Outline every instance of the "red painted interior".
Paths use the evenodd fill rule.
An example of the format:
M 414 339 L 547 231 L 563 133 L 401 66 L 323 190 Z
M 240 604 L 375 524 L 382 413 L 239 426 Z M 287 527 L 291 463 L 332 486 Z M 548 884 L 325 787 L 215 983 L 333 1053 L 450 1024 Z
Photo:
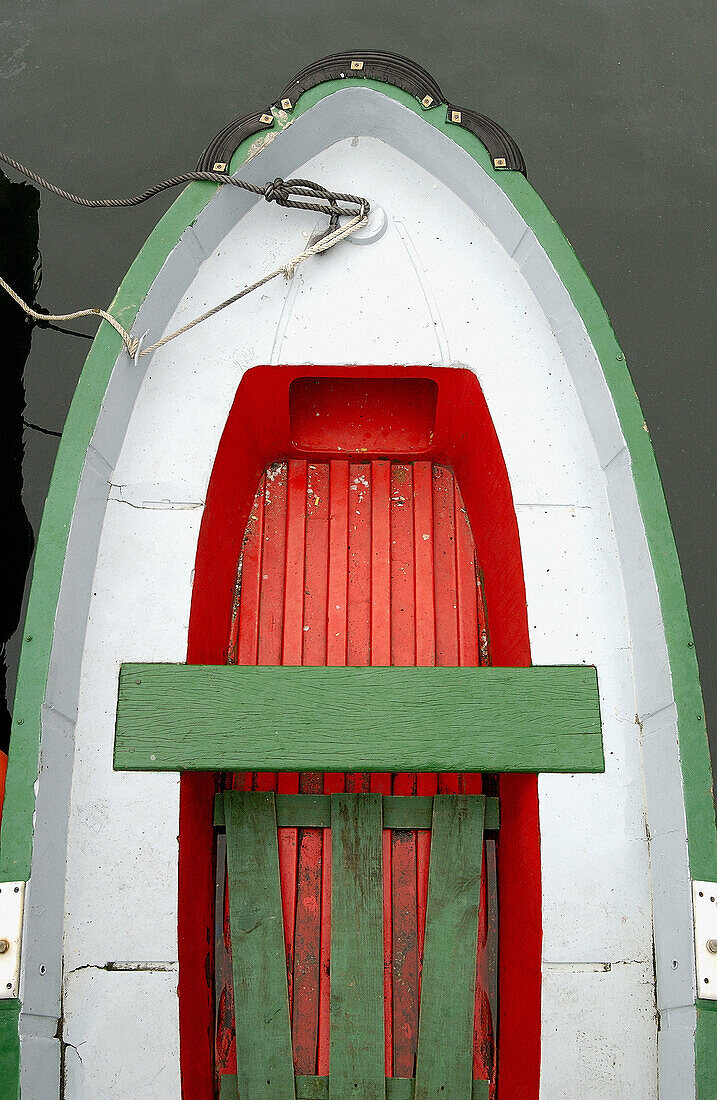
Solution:
M 474 374 L 456 368 L 314 367 L 256 367 L 242 379 L 215 461 L 198 548 L 188 647 L 189 663 L 474 664 L 481 660 L 482 596 L 487 608 L 492 664 L 527 665 L 530 660 L 519 538 L 507 475 L 495 431 Z M 499 777 L 502 825 L 498 846 L 499 948 L 498 1091 L 500 1100 L 538 1097 L 540 1046 L 540 867 L 536 777 L 517 775 Z M 214 983 L 214 841 L 211 800 L 218 781 L 214 776 L 187 774 L 182 777 L 180 817 L 180 1020 L 183 1093 L 191 1100 L 214 1096 L 215 1071 L 232 1068 L 230 986 L 222 992 L 215 1068 Z M 281 830 L 280 844 L 297 1073 L 328 1072 L 328 837 L 315 830 Z M 423 832 L 385 836 L 387 873 L 385 904 L 387 1072 L 412 1076 L 429 839 Z M 480 788 L 481 777 L 345 776 L 346 788 L 402 792 Z M 291 790 L 322 790 L 320 775 L 233 776 L 232 783 Z M 479 995 L 475 1068 L 482 1075 L 490 1058 L 486 1006 Z M 243 543 L 241 598 L 235 600 L 235 581 Z M 325 776 L 325 790 L 345 778 Z M 382 435 L 382 421 L 396 430 Z
M 368 665 L 476 665 L 487 662 L 489 645 L 473 539 L 460 492 L 449 468 L 429 462 L 356 461 L 343 457 L 323 463 L 296 457 L 273 465 L 263 475 L 246 528 L 228 660 L 241 664 Z M 319 830 L 280 829 L 279 843 L 296 1073 L 328 1074 L 330 899 L 329 838 Z M 416 1051 L 429 841 L 428 834 L 405 830 L 385 834 L 385 950 L 386 1075 L 412 1076 Z M 482 776 L 391 774 L 240 774 L 223 778 L 223 787 L 288 791 L 371 790 L 397 794 L 481 791 Z M 217 963 L 222 975 L 216 1046 L 216 1072 L 236 1072 L 228 911 L 224 913 L 224 951 Z M 492 1076 L 492 1025 L 486 992 L 480 989 L 475 1048 L 475 1077 Z
M 421 454 L 430 448 L 434 431 L 438 387 L 432 379 L 400 378 L 329 378 L 312 377 L 295 379 L 289 389 L 290 436 L 293 443 L 301 450 L 343 453 L 362 453 L 379 448 L 385 455 L 401 453 Z

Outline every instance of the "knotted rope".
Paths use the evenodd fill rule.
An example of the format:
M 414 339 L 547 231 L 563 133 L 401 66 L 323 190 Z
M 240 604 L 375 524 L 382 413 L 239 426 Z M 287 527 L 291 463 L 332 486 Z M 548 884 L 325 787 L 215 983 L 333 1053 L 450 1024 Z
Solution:
M 366 221 L 370 208 L 368 201 L 360 196 L 331 191 L 312 181 L 301 179 L 282 180 L 279 176 L 262 187 L 219 172 L 191 172 L 160 183 L 137 196 L 127 199 L 85 199 L 55 186 L 0 151 L 0 160 L 55 194 L 86 207 L 125 207 L 138 205 L 167 188 L 192 181 L 205 181 L 236 186 L 265 198 L 267 202 L 276 202 L 280 207 L 320 212 L 330 216 L 328 231 L 290 260 L 162 339 L 145 348 L 140 348 L 144 337 L 134 337 L 109 312 L 97 307 L 56 315 L 36 311 L 21 298 L 0 275 L 0 285 L 31 319 L 41 322 L 67 321 L 89 316 L 99 316 L 110 324 L 120 336 L 129 354 L 135 361 L 158 349 L 282 274 L 289 281 L 300 264 L 352 235 Z M 349 216 L 349 221 L 341 227 L 338 219 Z
M 251 183 L 226 173 L 203 171 L 195 171 L 176 176 L 150 187 L 139 195 L 128 198 L 98 199 L 87 199 L 54 185 L 36 173 L 0 151 L 0 160 L 55 195 L 87 208 L 122 208 L 136 206 L 155 196 L 164 190 L 186 183 L 207 181 L 222 185 L 234 186 L 265 198 L 269 202 L 275 202 L 282 207 L 322 212 L 332 216 L 352 216 L 361 211 L 368 213 L 369 205 L 366 200 L 358 196 L 331 191 L 312 181 L 300 179 L 284 180 L 279 177 L 263 186 Z M 307 198 L 315 201 L 301 201 Z
M 305 249 L 286 263 L 199 316 L 164 338 L 139 351 L 142 340 L 129 337 L 130 343 L 124 342 L 131 357 L 138 359 L 158 349 L 280 275 L 284 275 L 288 281 L 292 278 L 297 267 L 307 259 L 329 249 L 355 232 L 366 220 L 366 215 L 356 215 L 351 221 L 330 231 L 313 244 Z

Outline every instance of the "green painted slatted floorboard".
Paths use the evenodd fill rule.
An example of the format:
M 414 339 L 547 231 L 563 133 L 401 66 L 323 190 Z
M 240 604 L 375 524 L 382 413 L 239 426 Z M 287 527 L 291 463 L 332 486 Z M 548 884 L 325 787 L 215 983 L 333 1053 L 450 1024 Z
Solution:
M 329 1100 L 329 1077 L 296 1076 L 296 1100 Z M 414 1100 L 414 1091 L 415 1083 L 413 1079 L 399 1078 L 385 1078 L 386 1100 Z M 219 1100 L 237 1100 L 238 1094 L 237 1077 L 226 1073 L 221 1079 Z M 489 1100 L 489 1082 L 475 1079 L 472 1083 L 472 1100 Z
M 429 871 L 414 1100 L 471 1100 L 477 947 L 485 804 L 484 796 L 438 795 L 434 797 Z
M 236 1019 L 257 1022 L 236 1032 L 239 1077 L 224 1077 L 221 1098 L 239 1095 L 246 1100 L 343 1100 L 355 1094 L 365 1100 L 473 1100 L 488 1095 L 486 1082 L 472 1081 L 475 979 L 482 856 L 486 800 L 485 796 L 439 795 L 427 798 L 394 798 L 373 794 L 333 794 L 329 798 L 332 851 L 331 995 L 330 1012 L 330 1074 L 328 1078 L 294 1078 L 289 1019 L 278 859 L 276 797 L 272 792 L 226 792 L 217 798 L 218 815 L 226 824 L 232 945 Z M 397 807 L 399 825 L 426 817 L 427 802 L 432 808 L 432 831 L 416 1079 L 384 1078 L 382 811 L 388 799 L 413 804 L 406 815 Z M 321 796 L 290 796 L 284 808 L 292 823 L 297 810 L 312 817 L 326 812 Z
M 329 1100 L 346 1100 L 353 1096 L 366 1100 L 385 1100 L 384 977 L 383 920 L 382 797 L 378 794 L 338 794 L 331 794 L 331 939 Z
M 287 794 L 277 793 L 275 797 L 277 827 L 308 827 L 329 828 L 331 823 L 331 795 Z M 394 829 L 430 829 L 432 825 L 433 809 L 433 796 L 383 795 L 383 828 Z M 498 797 L 485 797 L 485 831 L 498 831 L 500 823 Z M 224 814 L 223 793 L 218 793 L 215 798 L 214 813 L 214 826 L 224 826 Z
M 291 1100 L 294 1096 L 294 1073 L 280 885 L 276 819 L 273 793 L 232 791 L 223 794 L 226 826 L 231 943 L 236 1027 L 236 1050 L 241 1100 Z

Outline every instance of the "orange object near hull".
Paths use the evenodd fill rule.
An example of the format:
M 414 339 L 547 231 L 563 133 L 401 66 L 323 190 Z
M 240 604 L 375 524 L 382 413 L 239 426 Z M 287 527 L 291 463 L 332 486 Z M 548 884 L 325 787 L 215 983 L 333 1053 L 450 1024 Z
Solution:
M 467 371 L 445 368 L 266 368 L 250 370 L 241 384 L 217 455 L 199 544 L 188 651 L 190 663 L 357 665 L 425 665 L 530 664 L 517 524 L 500 448 L 476 379 Z M 221 786 L 284 791 L 370 790 L 398 794 L 500 791 L 503 823 L 497 848 L 499 921 L 498 1018 L 494 1023 L 488 997 L 486 904 L 479 944 L 473 1076 L 497 1079 L 500 1098 L 538 1095 L 540 1014 L 540 884 L 536 780 L 531 776 L 247 773 L 230 776 L 183 775 L 180 818 L 180 1014 L 183 1086 L 186 1097 L 211 1096 L 217 1075 L 235 1070 L 228 928 L 215 938 L 215 843 L 211 817 L 213 792 Z M 328 833 L 306 828 L 280 829 L 279 844 L 295 1068 L 297 1074 L 328 1074 L 330 875 Z M 430 835 L 426 831 L 384 831 L 384 926 L 386 1075 L 410 1076 L 414 1073 Z M 200 958 L 196 942 L 208 944 Z

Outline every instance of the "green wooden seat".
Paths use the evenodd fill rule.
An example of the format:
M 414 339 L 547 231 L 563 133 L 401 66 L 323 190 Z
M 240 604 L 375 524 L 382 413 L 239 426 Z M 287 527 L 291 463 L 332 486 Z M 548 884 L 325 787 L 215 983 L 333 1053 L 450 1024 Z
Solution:
M 232 791 L 217 796 L 215 820 L 224 823 L 226 830 L 238 1076 L 224 1078 L 221 1097 L 250 1100 L 346 1100 L 353 1095 L 364 1100 L 467 1100 L 487 1096 L 487 1082 L 472 1081 L 476 963 L 483 839 L 488 802 L 490 825 L 497 826 L 496 800 L 480 796 L 444 795 L 417 798 L 345 793 L 328 796 L 279 796 L 281 825 L 315 825 L 331 827 L 332 879 L 331 924 L 330 1066 L 329 1078 L 294 1077 L 280 886 L 277 832 L 277 797 L 273 793 Z M 382 829 L 383 827 L 432 827 L 432 833 L 415 1080 L 384 1077 L 383 932 Z

